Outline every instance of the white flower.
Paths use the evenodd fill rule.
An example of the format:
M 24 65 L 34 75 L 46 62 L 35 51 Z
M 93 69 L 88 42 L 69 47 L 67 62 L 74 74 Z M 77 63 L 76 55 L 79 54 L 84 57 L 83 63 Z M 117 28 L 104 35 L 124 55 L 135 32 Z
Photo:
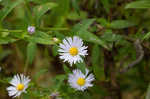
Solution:
M 73 74 L 69 74 L 69 78 L 68 81 L 71 87 L 77 89 L 75 90 L 79 90 L 83 91 L 89 87 L 92 87 L 94 85 L 90 83 L 95 79 L 93 74 L 90 74 L 88 75 L 89 72 L 87 68 L 86 71 L 86 72 L 84 75 L 79 69 L 75 69 L 74 71 L 73 69 Z
M 30 34 L 33 34 L 35 31 L 35 27 L 33 26 L 28 26 L 28 28 L 27 29 Z
M 77 62 L 81 62 L 83 61 L 81 57 L 81 56 L 85 57 L 83 56 L 88 55 L 87 52 L 87 46 L 83 46 L 83 42 L 82 39 L 76 36 L 72 37 L 74 38 L 69 37 L 63 40 L 63 43 L 60 43 L 60 49 L 57 51 L 61 52 L 59 53 L 60 55 L 60 59 L 63 59 L 65 63 L 67 61 L 70 63 L 71 67 L 73 63 L 75 64 Z
M 30 81 L 29 77 L 26 77 L 22 74 L 19 75 L 18 73 L 17 76 L 16 74 L 10 82 L 11 85 L 13 85 L 7 88 L 7 89 L 9 96 L 13 96 L 13 98 L 14 98 L 21 95 L 21 93 L 25 92 L 26 94 L 26 90 L 28 86 L 28 84 Z

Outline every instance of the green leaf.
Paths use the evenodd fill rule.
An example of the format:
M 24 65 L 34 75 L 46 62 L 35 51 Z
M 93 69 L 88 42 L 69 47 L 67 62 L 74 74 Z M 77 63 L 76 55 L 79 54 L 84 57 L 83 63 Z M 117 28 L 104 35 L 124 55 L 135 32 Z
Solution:
M 79 13 L 80 10 L 79 7 L 77 3 L 77 0 L 72 0 L 72 3 L 73 7 L 78 14 L 80 15 L 80 11 Z
M 138 1 L 132 2 L 128 4 L 127 4 L 125 8 L 137 8 L 141 9 L 150 8 L 150 1 L 148 0 L 140 0 L 142 1 Z
M 103 60 L 101 51 L 100 47 L 96 44 L 95 44 L 92 49 L 92 58 L 91 56 L 92 60 L 92 64 L 94 73 L 95 74 L 97 79 L 100 80 L 104 80 L 105 78 L 104 72 L 104 68 L 102 63 L 102 59 Z
M 147 90 L 146 98 L 144 99 L 150 99 L 150 83 Z
M 83 74 L 84 73 L 85 74 L 86 73 L 85 69 L 86 71 L 86 66 L 84 62 L 80 63 L 78 63 L 76 64 L 77 68 L 81 70 Z
M 68 14 L 70 15 L 67 15 L 67 19 L 75 21 L 85 19 L 87 17 L 87 13 L 84 11 L 80 11 L 80 13 L 79 11 L 80 15 L 77 13 L 73 11 Z
M 63 68 L 66 74 L 67 73 L 71 73 L 70 69 L 69 69 L 64 63 Z
M 72 32 L 79 32 L 82 31 L 80 32 L 87 30 L 91 24 L 96 20 L 94 19 L 86 19 L 82 21 L 73 27 Z
M 143 40 L 146 40 L 150 38 L 150 32 L 148 32 L 143 38 Z
M 52 48 L 52 52 L 53 56 L 57 56 L 58 54 L 58 47 L 59 49 L 58 45 L 54 45 Z
M 55 3 L 50 2 L 52 3 L 48 3 L 37 6 L 34 8 L 35 20 L 37 25 L 39 26 L 41 17 L 49 10 L 57 6 L 57 4 Z
M 99 24 L 100 22 L 100 26 L 101 25 L 104 27 L 108 27 L 109 26 L 109 22 L 104 18 L 99 18 L 96 20 Z
M 26 39 L 28 40 L 27 41 L 35 43 L 47 45 L 52 45 L 56 43 L 51 40 L 53 39 L 48 38 L 34 37 L 30 37 Z
M 107 42 L 120 42 L 121 38 L 122 39 L 121 35 L 113 33 L 112 34 L 112 30 L 106 30 L 102 36 L 102 39 Z
M 74 26 L 72 32 L 75 34 L 73 35 L 78 35 L 79 36 L 86 41 L 98 44 L 104 47 L 105 48 L 109 48 L 105 45 L 107 44 L 95 35 L 87 30 L 91 24 L 92 24 L 95 19 L 87 19 L 85 20 L 84 20 L 80 23 Z
M 8 5 L 4 5 L 6 6 L 0 11 L 0 21 L 3 21 L 4 19 L 13 9 L 14 8 L 24 1 L 25 0 L 16 0 L 18 1 L 13 1 L 8 3 Z
M 135 23 L 129 22 L 131 21 L 123 20 L 116 20 L 112 22 L 111 21 L 110 28 L 117 29 L 121 29 L 130 27 L 135 26 Z
M 43 1 L 39 0 L 26 0 L 29 2 L 34 2 L 36 4 L 42 4 L 48 2 L 50 1 L 48 0 L 41 0 Z
M 10 37 L 6 37 L 4 38 L 0 38 L 0 44 L 7 44 L 12 43 L 18 40 L 16 39 L 14 39 Z
M 0 61 L 5 58 L 12 53 L 12 50 L 5 50 L 7 49 L 3 50 L 4 51 L 0 52 Z
M 44 38 L 52 38 L 52 36 L 45 32 L 40 31 L 36 31 L 36 34 L 35 32 L 34 36 Z
M 50 15 L 50 24 L 55 27 L 59 27 L 63 25 L 65 20 L 68 15 L 70 7 L 70 4 L 71 0 L 55 0 L 58 5 L 54 10 L 53 9 Z
M 42 69 L 36 73 L 34 77 L 35 81 L 36 80 L 43 74 L 49 71 L 46 69 Z
M 102 3 L 107 13 L 109 13 L 110 9 L 110 5 L 109 0 L 101 0 Z
M 34 43 L 30 42 L 27 46 L 27 60 L 29 64 L 31 64 L 35 56 L 37 47 L 36 44 L 37 43 Z

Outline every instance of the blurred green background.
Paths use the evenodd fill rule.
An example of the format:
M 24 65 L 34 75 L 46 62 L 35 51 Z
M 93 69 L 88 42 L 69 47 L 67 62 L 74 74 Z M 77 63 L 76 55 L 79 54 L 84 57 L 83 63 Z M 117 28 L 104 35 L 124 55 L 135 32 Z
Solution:
M 8 82 L 10 81 L 14 74 L 21 73 L 26 73 L 32 80 L 28 89 L 28 93 L 22 95 L 22 99 L 54 99 L 48 95 L 54 92 L 59 92 L 61 99 L 150 99 L 150 88 L 148 88 L 150 80 L 150 64 L 150 39 L 150 1 L 148 0 L 1 0 L 0 3 L 0 65 L 2 69 L 0 73 L 0 99 L 12 99 L 8 95 L 6 89 L 9 85 Z M 83 63 L 77 64 L 70 67 L 68 63 L 64 63 L 60 59 L 57 51 L 59 42 L 66 37 L 76 35 L 82 38 L 84 42 L 88 47 L 88 56 L 85 58 Z M 93 82 L 94 86 L 83 92 L 77 91 L 71 88 L 67 82 L 68 75 L 73 69 L 78 68 L 84 71 L 85 67 L 89 68 L 91 72 L 95 75 L 96 80 Z M 27 32 L 27 26 L 36 26 L 36 32 L 32 35 Z M 56 38 L 60 41 L 55 41 L 54 38 Z

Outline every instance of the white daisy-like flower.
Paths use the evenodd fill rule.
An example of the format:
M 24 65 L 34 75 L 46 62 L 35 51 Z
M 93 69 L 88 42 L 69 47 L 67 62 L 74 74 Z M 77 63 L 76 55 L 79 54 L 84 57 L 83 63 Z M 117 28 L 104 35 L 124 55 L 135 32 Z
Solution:
M 60 55 L 60 59 L 63 59 L 65 63 L 66 61 L 70 63 L 71 67 L 73 63 L 75 64 L 77 62 L 81 62 L 83 61 L 81 57 L 81 56 L 85 57 L 83 56 L 88 55 L 87 52 L 87 46 L 83 46 L 83 42 L 82 39 L 76 36 L 72 37 L 74 38 L 68 37 L 62 41 L 64 42 L 62 43 L 60 43 L 59 47 L 61 48 L 57 51 L 61 52 L 59 53 Z
M 68 81 L 71 87 L 77 89 L 75 90 L 79 90 L 83 91 L 89 87 L 92 87 L 93 85 L 91 82 L 95 79 L 93 74 L 89 74 L 88 75 L 89 71 L 90 70 L 86 69 L 86 73 L 84 75 L 79 69 L 75 69 L 74 71 L 73 69 L 73 74 L 69 74 L 69 78 Z
M 14 98 L 21 95 L 21 93 L 25 92 L 26 94 L 26 90 L 30 81 L 29 77 L 26 77 L 22 74 L 19 75 L 18 73 L 17 76 L 16 74 L 10 82 L 11 85 L 13 85 L 7 88 L 7 89 L 9 96 L 13 96 L 13 98 Z

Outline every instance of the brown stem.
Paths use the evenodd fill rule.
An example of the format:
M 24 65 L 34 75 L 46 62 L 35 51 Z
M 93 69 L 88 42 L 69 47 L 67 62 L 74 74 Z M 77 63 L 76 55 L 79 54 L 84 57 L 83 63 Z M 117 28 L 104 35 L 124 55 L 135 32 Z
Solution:
M 137 56 L 137 59 L 126 66 L 125 65 L 125 69 L 124 67 L 120 72 L 120 73 L 124 73 L 128 71 L 128 70 L 132 68 L 140 62 L 142 61 L 140 60 L 142 60 L 144 56 L 144 52 L 139 39 L 137 39 L 134 43 L 134 44 L 138 58 Z
M 118 83 L 116 77 L 116 67 L 114 61 L 114 56 L 113 58 L 114 55 L 113 54 L 114 50 L 110 51 L 105 50 L 104 53 L 104 69 L 106 76 L 110 78 L 110 83 L 109 81 L 110 86 L 109 89 L 108 89 L 111 94 L 111 99 L 122 99 L 122 97 L 119 84 Z

